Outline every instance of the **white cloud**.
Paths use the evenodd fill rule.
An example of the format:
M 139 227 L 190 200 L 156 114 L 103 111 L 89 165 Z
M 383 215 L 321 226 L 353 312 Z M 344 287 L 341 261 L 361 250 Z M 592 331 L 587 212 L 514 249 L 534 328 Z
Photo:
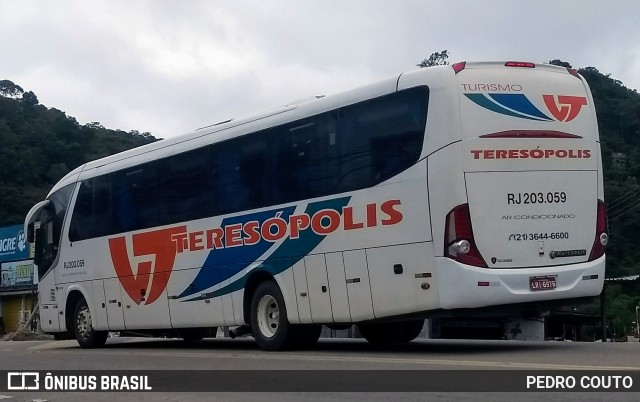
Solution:
M 492 0 L 482 2 L 420 1 L 290 1 L 153 1 L 86 1 L 61 0 L 54 2 L 9 1 L 0 3 L 0 62 L 2 77 L 35 92 L 42 104 L 63 110 L 83 123 L 97 121 L 113 129 L 149 131 L 164 138 L 231 117 L 281 105 L 292 100 L 320 93 L 333 93 L 414 68 L 416 64 L 432 52 L 448 49 L 453 60 L 519 59 L 546 62 L 557 57 L 578 67 L 593 66 L 633 88 L 640 89 L 640 51 L 637 26 L 640 4 L 632 0 L 622 0 L 605 5 L 600 2 L 542 0 L 535 2 Z

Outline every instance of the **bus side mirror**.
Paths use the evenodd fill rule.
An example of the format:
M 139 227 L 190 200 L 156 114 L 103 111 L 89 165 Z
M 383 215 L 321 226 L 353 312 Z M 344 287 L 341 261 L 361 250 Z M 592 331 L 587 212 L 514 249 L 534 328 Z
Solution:
M 34 244 L 35 237 L 34 228 L 34 224 L 32 223 L 30 224 L 29 224 L 27 228 L 26 239 L 28 243 L 33 244 Z

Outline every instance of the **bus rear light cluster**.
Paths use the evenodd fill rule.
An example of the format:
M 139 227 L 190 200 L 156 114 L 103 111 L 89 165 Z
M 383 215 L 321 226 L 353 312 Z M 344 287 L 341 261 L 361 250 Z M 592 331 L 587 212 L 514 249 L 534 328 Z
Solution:
M 505 63 L 506 68 L 507 67 L 511 67 L 528 68 L 535 68 L 535 64 L 530 62 L 529 62 L 509 61 Z
M 464 62 L 459 62 L 452 65 L 452 67 L 454 70 L 455 74 L 457 74 L 461 71 L 466 67 L 466 62 L 462 61 Z
M 567 69 L 568 73 L 575 77 L 579 79 L 581 79 L 579 73 L 576 69 L 570 68 L 567 67 Z
M 468 204 L 464 204 L 456 207 L 447 214 L 445 222 L 445 235 L 444 233 L 445 246 L 444 255 L 447 257 L 464 264 L 480 267 L 487 267 L 486 263 L 475 245 Z
M 603 200 L 598 200 L 597 211 L 596 232 L 594 241 L 592 249 L 589 257 L 589 261 L 591 261 L 600 258 L 604 254 L 606 246 L 608 242 L 607 224 L 606 209 L 606 205 Z

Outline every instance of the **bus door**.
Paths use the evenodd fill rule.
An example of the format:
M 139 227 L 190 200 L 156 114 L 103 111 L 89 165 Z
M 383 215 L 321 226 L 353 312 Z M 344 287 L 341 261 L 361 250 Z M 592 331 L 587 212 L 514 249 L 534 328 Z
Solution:
M 38 299 L 40 306 L 40 321 L 42 330 L 54 332 L 59 331 L 61 327 L 59 309 L 57 289 L 54 272 L 52 269 L 47 269 L 47 265 L 51 265 L 50 257 L 46 256 L 45 249 L 50 248 L 44 245 L 50 244 L 49 240 L 51 232 L 52 224 L 51 214 L 45 207 L 40 215 L 40 220 L 33 223 L 34 237 L 32 243 L 35 242 L 40 248 L 36 250 L 34 265 L 35 265 L 34 282 L 38 284 Z
M 169 307 L 171 315 L 171 323 L 174 328 L 203 327 L 209 327 L 219 325 L 223 323 L 228 326 L 233 325 L 233 322 L 225 322 L 224 318 L 222 297 L 209 298 L 208 295 L 201 293 L 196 297 L 190 300 L 180 299 L 180 295 L 187 289 L 191 287 L 193 282 L 199 271 L 196 269 L 177 270 L 171 274 L 171 279 L 168 284 L 167 289 Z
M 103 280 L 105 302 L 107 314 L 107 320 L 109 325 L 109 329 L 114 330 L 120 330 L 125 328 L 122 300 L 122 286 L 118 278 L 108 278 Z
M 154 277 L 161 275 L 169 275 L 165 272 L 156 272 L 153 274 L 137 274 L 132 280 L 139 286 L 126 288 L 121 289 L 122 306 L 124 315 L 124 325 L 127 330 L 156 328 L 154 329 L 171 328 L 171 324 L 166 287 L 159 296 L 151 292 L 153 288 L 153 284 L 152 280 L 158 280 Z M 118 278 L 122 281 L 130 278 Z M 151 262 L 140 262 L 143 263 L 153 263 Z
M 34 279 L 38 283 L 41 327 L 45 331 L 57 332 L 65 326 L 60 321 L 62 317 L 63 299 L 59 293 L 55 276 L 55 267 L 59 259 L 59 249 L 63 222 L 71 195 L 75 186 L 71 184 L 62 188 L 51 195 L 48 199 L 37 204 L 30 210 L 25 219 L 25 232 L 29 243 L 35 244 L 34 268 L 35 266 Z

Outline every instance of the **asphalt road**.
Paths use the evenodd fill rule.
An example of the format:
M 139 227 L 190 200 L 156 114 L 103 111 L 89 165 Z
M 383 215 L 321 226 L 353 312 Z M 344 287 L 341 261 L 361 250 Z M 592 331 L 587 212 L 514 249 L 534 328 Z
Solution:
M 236 401 L 343 400 L 404 400 L 511 401 L 515 399 L 526 401 L 552 400 L 638 401 L 639 393 L 583 392 L 555 392 L 542 394 L 538 392 L 446 392 L 466 385 L 466 379 L 483 381 L 485 375 L 502 375 L 505 380 L 504 387 L 514 389 L 512 376 L 538 369 L 534 374 L 580 377 L 584 370 L 603 370 L 612 375 L 632 375 L 640 388 L 640 343 L 596 343 L 422 340 L 396 347 L 377 347 L 358 339 L 322 339 L 314 350 L 270 353 L 259 350 L 251 339 L 210 339 L 190 344 L 171 339 L 116 338 L 109 339 L 106 348 L 91 350 L 80 349 L 74 341 L 0 342 L 0 370 L 21 371 L 49 371 L 55 374 L 65 370 L 80 370 L 76 373 L 93 374 L 108 370 L 142 373 L 146 370 L 208 370 L 200 373 L 195 383 L 206 388 L 218 381 L 230 386 L 238 378 L 228 377 L 230 370 L 265 370 L 243 372 L 248 389 L 258 385 L 273 384 L 279 380 L 273 374 L 287 370 L 299 383 L 298 392 L 283 392 L 291 388 L 274 386 L 274 392 L 118 392 L 62 392 L 4 391 L 0 393 L 0 401 L 130 401 L 173 401 L 232 400 Z M 432 379 L 442 378 L 437 392 L 387 392 L 401 387 L 395 383 L 383 392 L 337 392 L 342 384 L 358 380 L 350 372 L 336 370 L 376 370 L 366 375 L 372 387 L 384 383 L 384 376 L 390 373 L 395 378 L 406 378 L 408 389 L 416 385 L 417 375 Z M 331 382 L 309 387 L 313 392 L 306 392 L 305 383 L 307 373 L 319 374 L 311 370 L 330 370 Z M 181 385 L 188 390 L 184 375 L 169 387 Z M 461 375 L 452 374 L 443 370 L 457 370 Z M 155 386 L 168 386 L 169 380 Z M 454 386 L 447 386 L 448 377 Z

